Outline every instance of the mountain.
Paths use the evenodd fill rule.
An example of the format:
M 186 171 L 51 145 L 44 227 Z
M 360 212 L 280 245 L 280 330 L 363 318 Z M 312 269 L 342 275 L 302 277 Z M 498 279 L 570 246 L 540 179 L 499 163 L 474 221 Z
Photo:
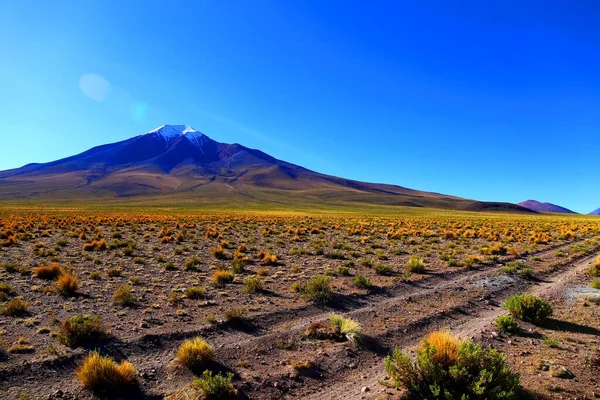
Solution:
M 600 208 L 599 208 L 595 210 L 588 214 L 591 215 L 600 215 Z
M 544 202 L 544 203 L 534 200 L 529 200 L 518 203 L 517 204 L 533 211 L 547 213 L 563 213 L 576 214 L 575 212 L 566 208 L 550 203 Z
M 139 202 L 205 204 L 227 207 L 231 205 L 262 204 L 295 206 L 301 204 L 338 205 L 369 205 L 431 207 L 454 209 L 527 212 L 523 207 L 508 203 L 481 202 L 440 194 L 415 190 L 393 185 L 362 182 L 321 174 L 275 158 L 261 151 L 234 144 L 219 143 L 187 125 L 165 125 L 149 132 L 120 142 L 98 146 L 77 155 L 47 163 L 29 164 L 19 168 L 0 172 L 0 199 L 18 200 L 37 199 L 60 200 L 105 200 L 130 198 Z

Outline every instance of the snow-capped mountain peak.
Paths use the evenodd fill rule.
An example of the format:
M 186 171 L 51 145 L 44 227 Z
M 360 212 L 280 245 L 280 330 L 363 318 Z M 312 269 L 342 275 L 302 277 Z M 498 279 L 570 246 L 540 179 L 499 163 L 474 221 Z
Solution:
M 201 147 L 207 138 L 206 135 L 195 129 L 189 125 L 164 125 L 150 131 L 143 135 L 154 135 L 162 138 L 168 142 L 180 136 L 184 136 L 194 144 Z

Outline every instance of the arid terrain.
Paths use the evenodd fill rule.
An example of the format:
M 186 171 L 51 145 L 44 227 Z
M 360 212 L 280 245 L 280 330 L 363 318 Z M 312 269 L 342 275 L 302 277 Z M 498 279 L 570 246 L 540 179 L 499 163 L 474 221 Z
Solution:
M 589 287 L 592 278 L 587 273 L 600 250 L 600 219 L 580 216 L 521 215 L 424 210 L 366 216 L 355 213 L 236 212 L 230 213 L 157 212 L 68 209 L 31 211 L 5 207 L 0 212 L 0 278 L 3 314 L 0 318 L 0 389 L 7 399 L 89 399 L 99 397 L 194 399 L 203 396 L 189 384 L 203 370 L 233 374 L 232 382 L 239 398 L 399 399 L 405 392 L 393 386 L 382 361 L 396 346 L 409 354 L 427 332 L 442 328 L 505 353 L 513 370 L 519 373 L 524 391 L 534 398 L 587 399 L 600 397 L 600 328 L 598 291 Z M 118 361 L 127 360 L 135 369 L 136 390 L 121 394 L 96 394 L 82 384 L 75 372 L 93 349 Z M 519 320 L 520 331 L 511 335 L 493 325 L 497 317 L 508 313 L 501 306 L 506 297 L 519 293 L 534 293 L 550 303 L 555 314 L 540 327 Z M 334 340 L 305 335 L 312 323 L 326 321 L 333 312 L 359 322 L 362 328 L 359 340 Z M 213 359 L 197 371 L 176 362 L 179 345 L 193 337 L 201 337 L 214 348 Z M 98 317 L 106 335 L 78 344 L 65 340 L 65 321 L 77 315 Z M 310 284 L 317 281 L 332 292 L 318 297 Z

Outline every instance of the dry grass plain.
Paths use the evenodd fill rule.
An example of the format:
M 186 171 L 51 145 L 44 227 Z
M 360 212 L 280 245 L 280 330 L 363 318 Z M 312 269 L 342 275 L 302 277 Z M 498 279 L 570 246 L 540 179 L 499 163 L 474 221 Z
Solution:
M 301 398 L 399 398 L 407 392 L 393 388 L 382 359 L 396 347 L 409 352 L 427 332 L 443 327 L 505 353 L 512 368 L 521 374 L 522 387 L 535 398 L 590 398 L 600 396 L 597 380 L 600 358 L 598 305 L 592 295 L 590 271 L 600 247 L 600 217 L 488 214 L 418 209 L 402 209 L 361 215 L 357 212 L 255 212 L 126 210 L 39 209 L 3 207 L 0 212 L 0 390 L 10 398 L 86 399 L 100 397 L 193 399 L 206 397 L 211 391 L 258 399 Z M 519 321 L 520 331 L 511 335 L 493 326 L 495 316 L 502 314 L 501 302 L 512 294 L 534 291 L 550 303 L 556 312 L 544 327 Z M 309 325 L 329 320 L 331 312 L 345 316 L 361 324 L 360 341 L 351 335 L 306 335 Z M 115 391 L 111 393 L 85 376 L 91 357 L 113 375 Z M 572 375 L 555 373 L 563 368 Z

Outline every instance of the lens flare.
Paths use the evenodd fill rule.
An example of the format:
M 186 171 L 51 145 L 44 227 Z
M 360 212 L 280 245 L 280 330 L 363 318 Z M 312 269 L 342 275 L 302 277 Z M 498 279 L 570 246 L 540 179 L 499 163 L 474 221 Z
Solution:
M 135 122 L 141 122 L 146 116 L 148 110 L 148 106 L 146 103 L 140 102 L 135 102 L 131 105 L 130 109 L 130 113 L 132 118 Z
M 102 101 L 106 99 L 109 95 L 112 90 L 111 85 L 106 79 L 99 75 L 92 73 L 86 73 L 81 76 L 79 80 L 79 86 L 84 95 L 94 100 L 98 101 Z

